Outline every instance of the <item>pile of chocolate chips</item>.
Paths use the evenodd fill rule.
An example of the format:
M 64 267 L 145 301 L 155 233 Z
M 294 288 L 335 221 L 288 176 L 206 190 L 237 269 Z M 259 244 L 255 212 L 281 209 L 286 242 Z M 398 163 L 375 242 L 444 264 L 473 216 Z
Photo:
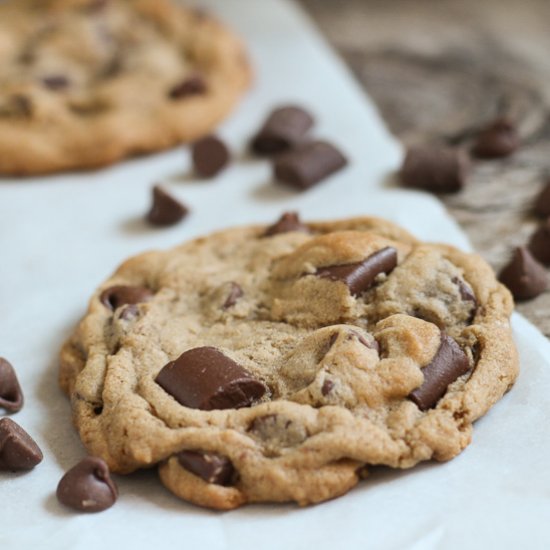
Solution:
M 548 181 L 537 198 L 533 209 L 535 214 L 544 220 L 530 237 L 527 246 L 517 247 L 514 251 L 511 259 L 501 272 L 499 278 L 511 291 L 517 300 L 524 300 L 534 298 L 546 290 L 548 286 L 547 274 L 544 266 L 550 266 L 550 181 Z
M 277 108 L 272 111 L 251 141 L 250 150 L 259 157 L 268 157 L 272 160 L 274 180 L 300 190 L 306 190 L 314 186 L 346 166 L 348 162 L 345 156 L 333 145 L 327 141 L 310 139 L 308 134 L 314 125 L 314 118 L 309 112 L 298 106 L 290 105 Z M 191 144 L 191 155 L 194 173 L 200 178 L 209 179 L 216 177 L 227 167 L 231 160 L 231 153 L 226 144 L 217 136 L 211 135 Z M 189 212 L 189 208 L 163 188 L 157 185 L 152 189 L 152 205 L 146 216 L 147 221 L 153 226 L 169 226 L 179 223 Z
M 400 179 L 403 186 L 411 188 L 423 189 L 435 193 L 456 193 L 464 188 L 471 166 L 471 157 L 479 159 L 496 159 L 508 157 L 520 147 L 520 140 L 518 131 L 510 120 L 503 118 L 498 118 L 479 131 L 469 152 L 462 148 L 438 145 L 432 146 L 417 146 L 408 148 L 400 173 Z M 539 196 L 535 204 L 535 213 L 547 219 L 531 237 L 528 245 L 515 248 L 509 261 L 500 272 L 499 280 L 508 287 L 516 300 L 525 300 L 534 298 L 546 290 L 548 284 L 546 272 L 543 265 L 550 266 L 550 180 Z
M 93 457 L 87 457 L 72 469 L 67 472 L 60 482 L 57 489 L 57 497 L 62 504 L 80 511 L 101 511 L 111 506 L 117 498 L 117 492 L 116 487 L 110 478 L 108 467 L 103 460 Z M 42 462 L 43 458 L 43 453 L 35 441 L 18 423 L 7 417 L 1 417 L 0 422 L 0 471 L 22 472 L 29 471 Z M 24 403 L 23 393 L 14 368 L 10 362 L 0 356 L 0 409 L 4 409 L 8 413 L 15 413 L 20 411 Z

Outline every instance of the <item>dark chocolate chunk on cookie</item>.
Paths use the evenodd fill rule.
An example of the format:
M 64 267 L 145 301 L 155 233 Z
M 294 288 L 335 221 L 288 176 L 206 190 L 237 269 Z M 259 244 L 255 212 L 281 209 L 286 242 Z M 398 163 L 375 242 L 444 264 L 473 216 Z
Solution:
M 211 347 L 201 347 L 184 352 L 180 357 L 164 366 L 157 376 L 156 381 L 165 391 L 171 395 L 181 404 L 187 407 L 205 410 L 237 408 L 250 406 L 264 395 L 266 391 L 266 386 L 234 361 L 215 348 Z

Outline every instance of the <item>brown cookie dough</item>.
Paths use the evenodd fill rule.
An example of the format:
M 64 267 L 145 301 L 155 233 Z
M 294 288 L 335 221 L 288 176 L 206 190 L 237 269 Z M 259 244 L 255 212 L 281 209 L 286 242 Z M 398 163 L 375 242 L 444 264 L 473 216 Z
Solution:
M 161 150 L 182 142 L 193 141 L 209 133 L 231 110 L 249 84 L 251 72 L 242 44 L 233 34 L 204 12 L 184 8 L 169 0 L 11 0 L 0 4 L 0 174 L 23 175 L 99 167 L 130 156 Z
M 170 251 L 147 253 L 126 261 L 92 296 L 87 314 L 61 352 L 60 384 L 71 397 L 75 423 L 90 454 L 102 457 L 113 471 L 123 473 L 158 464 L 161 480 L 177 496 L 203 506 L 226 510 L 251 502 L 297 501 L 302 506 L 342 495 L 366 475 L 371 464 L 407 469 L 424 460 L 447 460 L 457 455 L 471 441 L 472 425 L 513 385 L 519 367 L 508 321 L 514 302 L 480 256 L 463 253 L 449 246 L 421 243 L 393 224 L 373 217 L 299 225 L 274 232 L 266 226 L 235 228 L 194 240 Z

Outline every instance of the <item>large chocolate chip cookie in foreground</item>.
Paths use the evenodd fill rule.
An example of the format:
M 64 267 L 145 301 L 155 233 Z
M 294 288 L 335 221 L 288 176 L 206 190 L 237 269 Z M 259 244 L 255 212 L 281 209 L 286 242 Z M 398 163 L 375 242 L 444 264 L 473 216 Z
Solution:
M 230 229 L 200 238 L 168 251 L 146 253 L 125 262 L 93 295 L 87 313 L 61 352 L 60 383 L 71 399 L 76 427 L 90 454 L 103 458 L 114 472 L 124 473 L 158 464 L 162 482 L 179 497 L 211 508 L 230 509 L 249 502 L 292 501 L 305 505 L 342 495 L 356 484 L 372 464 L 407 469 L 424 460 L 450 460 L 470 443 L 473 422 L 493 406 L 514 383 L 519 366 L 510 331 L 511 295 L 481 258 L 444 245 L 424 244 L 393 224 L 374 217 L 308 224 L 288 213 L 279 223 Z

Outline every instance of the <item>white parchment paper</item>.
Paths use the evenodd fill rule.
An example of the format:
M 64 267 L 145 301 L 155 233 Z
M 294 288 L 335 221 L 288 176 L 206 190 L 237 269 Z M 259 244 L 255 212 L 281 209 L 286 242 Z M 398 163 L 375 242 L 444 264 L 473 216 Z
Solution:
M 12 417 L 34 436 L 46 455 L 43 463 L 29 474 L 0 474 L 0 549 L 50 548 L 79 550 L 108 548 L 263 549 L 425 549 L 550 548 L 550 489 L 550 399 L 550 347 L 544 337 L 520 316 L 514 316 L 514 330 L 521 357 L 522 373 L 514 389 L 477 424 L 471 446 L 450 463 L 422 465 L 404 473 L 380 469 L 345 497 L 303 510 L 293 505 L 255 505 L 225 514 L 204 510 L 180 501 L 163 488 L 153 470 L 118 479 L 121 496 L 114 508 L 97 515 L 80 515 L 62 508 L 55 499 L 55 487 L 63 473 L 85 454 L 71 423 L 69 404 L 56 385 L 58 349 L 84 310 L 89 294 L 124 258 L 149 248 L 167 248 L 199 234 L 234 224 L 274 220 L 284 209 L 298 209 L 306 219 L 372 214 L 394 219 L 422 239 L 449 242 L 467 250 L 468 242 L 437 201 L 428 195 L 391 189 L 384 183 L 399 164 L 402 153 L 373 108 L 342 65 L 299 11 L 284 0 L 215 0 L 203 1 L 241 32 L 248 43 L 256 69 L 256 86 L 235 115 L 219 130 L 234 149 L 236 162 L 215 182 L 199 182 L 190 175 L 188 151 L 181 149 L 132 161 L 99 172 L 17 181 L 0 179 L 0 353 L 15 364 L 26 396 L 26 408 Z M 351 160 L 350 168 L 303 195 L 272 184 L 268 163 L 249 158 L 244 145 L 272 106 L 295 101 L 310 107 L 319 119 L 314 133 L 337 142 Z M 151 229 L 141 220 L 149 204 L 150 186 L 159 181 L 192 207 L 193 213 L 182 225 L 162 230 Z

